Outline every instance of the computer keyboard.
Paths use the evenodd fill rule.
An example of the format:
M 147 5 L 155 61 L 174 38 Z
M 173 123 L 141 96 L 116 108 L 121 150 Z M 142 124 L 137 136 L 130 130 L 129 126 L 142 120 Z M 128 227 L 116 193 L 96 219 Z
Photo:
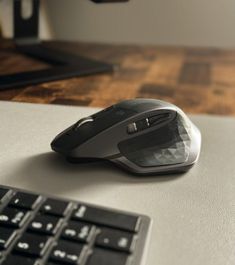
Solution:
M 144 264 L 144 257 L 147 247 L 147 241 L 151 223 L 149 217 L 106 208 L 80 202 L 66 200 L 62 199 L 20 190 L 4 186 L 0 186 L 0 265 L 75 265 L 140 265 Z

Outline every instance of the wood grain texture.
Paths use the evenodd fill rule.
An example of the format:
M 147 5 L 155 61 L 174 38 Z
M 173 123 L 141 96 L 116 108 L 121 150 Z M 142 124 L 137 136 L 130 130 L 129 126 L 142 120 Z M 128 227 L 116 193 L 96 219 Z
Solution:
M 86 77 L 74 78 L 32 86 L 0 92 L 0 100 L 7 100 L 25 102 L 88 106 L 101 107 L 106 107 L 119 101 L 130 98 L 141 97 L 153 98 L 165 100 L 176 104 L 188 113 L 203 113 L 212 114 L 235 115 L 235 49 L 231 50 L 200 48 L 170 47 L 123 45 L 105 45 L 65 42 L 55 42 L 51 43 L 45 43 L 46 46 L 55 48 L 106 61 L 116 65 L 116 69 L 113 74 L 103 74 Z M 43 69 L 49 66 L 44 63 L 23 56 L 15 51 L 14 47 L 10 42 L 0 41 L 0 74 L 13 73 L 21 71 Z

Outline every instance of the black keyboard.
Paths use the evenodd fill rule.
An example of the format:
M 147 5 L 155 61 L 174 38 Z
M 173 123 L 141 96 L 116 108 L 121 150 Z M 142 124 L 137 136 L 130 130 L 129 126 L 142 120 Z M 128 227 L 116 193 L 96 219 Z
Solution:
M 133 214 L 115 210 L 74 201 L 70 201 L 58 198 L 53 198 L 43 195 L 11 188 L 0 186 L 0 265 L 7 265 L 83 265 L 140 265 L 144 264 L 144 254 L 147 247 L 147 239 L 150 226 L 150 219 L 145 216 Z

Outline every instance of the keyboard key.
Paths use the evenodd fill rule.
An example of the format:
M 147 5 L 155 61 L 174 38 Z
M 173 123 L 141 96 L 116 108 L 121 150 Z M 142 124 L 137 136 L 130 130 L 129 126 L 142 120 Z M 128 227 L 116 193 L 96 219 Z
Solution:
M 95 248 L 93 253 L 89 259 L 86 265 L 126 265 L 127 263 L 128 255 L 122 253 L 111 251 L 108 250 Z
M 62 233 L 62 236 L 64 239 L 77 241 L 84 242 L 88 242 L 91 237 L 92 233 L 93 235 L 94 227 L 91 225 L 86 223 L 78 222 L 70 222 L 64 229 Z
M 7 228 L 0 227 L 0 249 L 6 249 L 15 237 L 16 234 L 15 231 Z
M 6 260 L 3 261 L 2 265 L 37 265 L 37 261 L 26 257 L 16 256 L 10 255 L 12 256 L 7 257 Z
M 25 233 L 20 239 L 19 239 L 14 248 L 14 251 L 23 255 L 37 257 L 42 257 L 45 252 L 48 246 L 48 237 L 30 234 Z
M 93 207 L 82 205 L 80 205 L 73 213 L 72 218 L 76 220 L 86 221 L 89 222 L 101 225 L 117 228 L 133 232 L 137 231 L 139 225 L 139 221 L 138 217 L 121 213 L 117 213 L 109 210 L 100 209 Z
M 58 230 L 60 224 L 61 219 L 58 218 L 53 216 L 39 215 L 34 218 L 34 219 L 30 224 L 28 228 L 31 231 L 44 234 L 50 235 L 54 235 Z
M 28 194 L 28 193 L 17 192 L 10 201 L 9 204 L 10 206 L 20 208 L 27 209 L 29 210 L 34 209 L 38 202 L 40 197 L 37 195 Z
M 1 188 L 0 189 L 0 201 L 2 201 L 5 196 L 9 191 L 9 189 Z
M 66 263 L 71 264 L 80 264 L 83 254 L 84 247 L 82 244 L 66 242 L 67 241 L 60 241 L 57 246 L 54 247 L 50 255 L 50 260 L 56 262 L 62 263 L 62 264 Z
M 45 213 L 48 214 L 62 217 L 65 216 L 68 209 L 69 203 L 64 201 L 57 200 L 51 199 L 47 199 L 45 203 L 42 206 L 40 210 L 40 211 Z
M 130 232 L 125 232 L 118 230 L 109 229 L 105 228 L 101 228 L 101 231 L 99 235 L 97 236 L 96 241 L 96 245 L 99 246 L 106 248 L 109 248 L 115 250 L 127 252 L 132 252 L 134 246 L 133 234 L 129 233 Z
M 28 212 L 24 210 L 20 210 L 12 208 L 6 207 L 0 214 L 0 225 L 12 227 L 18 228 L 22 226 L 27 220 L 29 216 L 29 214 Z

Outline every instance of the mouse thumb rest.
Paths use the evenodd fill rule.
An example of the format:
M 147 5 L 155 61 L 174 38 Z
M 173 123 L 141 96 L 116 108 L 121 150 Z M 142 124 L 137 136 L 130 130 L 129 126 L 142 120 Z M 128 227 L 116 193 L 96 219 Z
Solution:
M 191 168 L 197 161 L 199 157 L 201 144 L 201 134 L 197 127 L 186 117 L 186 119 L 177 114 L 172 122 L 165 125 L 144 135 L 120 142 L 118 146 L 120 153 L 106 158 L 110 161 L 133 173 L 142 175 L 157 174 L 166 174 L 171 173 L 184 172 Z
M 121 154 L 116 156 L 110 157 L 109 160 L 110 161 L 130 172 L 140 175 L 167 174 L 185 172 L 189 170 L 198 160 L 200 152 L 201 142 L 201 134 L 197 127 L 193 124 L 191 125 L 194 127 L 191 133 L 190 142 L 185 137 L 185 140 L 179 140 L 178 142 L 172 143 L 172 145 L 167 147 L 157 148 L 154 146 L 148 150 L 140 151 L 141 155 L 138 152 L 134 153 L 130 153 L 130 156 Z

